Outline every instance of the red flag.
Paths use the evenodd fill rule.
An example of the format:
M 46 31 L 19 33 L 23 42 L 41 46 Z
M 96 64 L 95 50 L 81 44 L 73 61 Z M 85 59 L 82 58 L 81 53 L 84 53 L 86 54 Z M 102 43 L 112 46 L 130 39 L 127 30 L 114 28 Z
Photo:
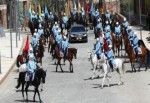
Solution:
M 26 44 L 24 49 L 24 53 L 27 55 L 28 55 L 29 45 L 29 35 L 28 35 L 26 40 Z
M 89 12 L 90 10 L 88 3 L 84 0 L 85 8 L 86 12 Z

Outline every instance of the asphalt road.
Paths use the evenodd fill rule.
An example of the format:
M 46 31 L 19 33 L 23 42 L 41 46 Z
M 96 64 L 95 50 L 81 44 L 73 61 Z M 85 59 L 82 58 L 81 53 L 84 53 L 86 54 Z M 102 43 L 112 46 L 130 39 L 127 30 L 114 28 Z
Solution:
M 76 43 L 70 44 L 70 47 L 74 47 L 78 49 L 77 59 L 73 59 L 73 61 L 74 73 L 70 73 L 69 70 L 69 65 L 68 61 L 66 61 L 66 65 L 61 66 L 65 72 L 63 73 L 59 72 L 55 72 L 56 65 L 53 65 L 54 61 L 53 62 L 50 55 L 47 51 L 47 47 L 46 49 L 43 60 L 43 66 L 42 66 L 47 72 L 46 83 L 42 86 L 44 86 L 44 91 L 40 92 L 43 103 L 149 103 L 150 99 L 149 97 L 150 95 L 150 70 L 144 71 L 144 69 L 140 72 L 135 73 L 131 73 L 131 68 L 130 63 L 125 63 L 125 66 L 126 72 L 123 78 L 124 84 L 124 85 L 119 86 L 117 85 L 119 78 L 118 74 L 115 72 L 112 73 L 112 78 L 110 78 L 110 87 L 106 87 L 108 86 L 106 84 L 103 89 L 100 88 L 102 80 L 101 78 L 92 80 L 88 78 L 92 77 L 92 73 L 91 69 L 92 67 L 88 59 L 88 51 L 92 49 L 93 49 L 94 37 L 93 32 L 92 31 L 88 31 L 89 34 L 89 38 L 88 43 Z M 17 91 L 15 88 L 17 82 L 16 78 L 18 78 L 17 66 L 16 68 L 15 66 L 14 68 L 9 75 L 5 81 L 0 86 L 0 103 L 21 103 L 25 102 L 22 97 L 21 90 L 20 92 L 20 87 Z M 33 91 L 31 90 L 35 89 L 31 85 L 30 89 L 29 96 L 29 102 L 27 103 L 32 103 L 33 95 Z M 36 96 L 37 103 L 39 101 L 38 96 Z M 135 66 L 138 67 L 138 64 Z M 60 71 L 60 69 L 57 70 Z M 107 83 L 106 81 L 105 84 Z

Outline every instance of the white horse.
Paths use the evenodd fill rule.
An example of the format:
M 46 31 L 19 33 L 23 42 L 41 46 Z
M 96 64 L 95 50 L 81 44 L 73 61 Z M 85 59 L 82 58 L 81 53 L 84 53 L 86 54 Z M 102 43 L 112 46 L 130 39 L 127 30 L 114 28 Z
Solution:
M 96 70 L 99 66 L 99 71 L 100 69 L 103 65 L 103 63 L 104 63 L 106 58 L 104 54 L 105 53 L 101 53 L 101 57 L 100 55 L 101 59 L 99 59 L 98 61 L 97 56 L 94 52 L 94 50 L 92 50 L 88 52 L 88 60 L 91 61 L 92 66 L 93 68 L 92 67 L 93 71 L 93 74 L 92 79 L 94 79 L 97 75 L 96 74 Z
M 122 73 L 123 75 L 125 71 L 124 66 L 124 64 L 122 60 L 118 58 L 115 58 L 114 61 L 115 61 L 115 65 L 114 69 L 119 75 L 119 80 L 118 85 L 122 85 L 123 84 L 122 77 L 123 76 Z M 109 82 L 108 73 L 110 72 L 110 68 L 109 64 L 107 60 L 106 59 L 104 64 L 103 62 L 103 67 L 102 65 L 104 72 L 104 76 L 102 81 L 101 88 L 103 88 L 104 84 L 105 78 L 107 78 L 108 84 L 108 88 L 110 86 Z
M 98 60 L 96 54 L 95 55 L 94 51 L 89 51 L 88 54 L 89 54 L 88 57 L 89 55 L 88 59 L 90 60 L 93 67 L 93 71 L 94 75 L 92 77 L 93 80 L 96 74 L 96 72 L 95 74 L 96 68 L 97 66 L 102 67 L 103 71 L 102 69 L 103 76 L 104 74 L 101 86 L 101 88 L 103 88 L 105 80 L 105 78 L 107 78 L 108 84 L 108 86 L 110 86 L 109 82 L 109 78 L 108 74 L 111 70 L 111 69 L 108 62 L 107 58 L 104 53 L 101 54 L 101 58 L 102 59 Z M 114 69 L 119 75 L 119 80 L 118 85 L 124 84 L 123 83 L 122 78 L 122 74 L 124 74 L 125 69 L 124 68 L 124 64 L 122 60 L 118 58 L 115 58 L 115 65 Z

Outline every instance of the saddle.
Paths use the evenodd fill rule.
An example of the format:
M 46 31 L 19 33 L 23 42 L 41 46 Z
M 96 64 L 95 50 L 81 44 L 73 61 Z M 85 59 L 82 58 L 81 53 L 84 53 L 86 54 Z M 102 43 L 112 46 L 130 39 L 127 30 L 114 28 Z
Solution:
M 138 47 L 138 50 L 137 48 L 138 52 L 137 53 L 140 54 L 142 54 L 142 50 L 141 47 Z M 135 49 L 134 52 L 135 55 L 136 53 Z

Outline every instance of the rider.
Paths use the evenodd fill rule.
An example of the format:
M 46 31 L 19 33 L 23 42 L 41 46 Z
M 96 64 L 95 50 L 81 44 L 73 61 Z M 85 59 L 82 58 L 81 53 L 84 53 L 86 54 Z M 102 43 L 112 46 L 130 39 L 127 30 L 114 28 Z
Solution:
M 43 34 L 44 36 L 44 31 L 41 24 L 39 24 L 39 27 L 38 32 L 40 38 Z
M 112 72 L 115 68 L 115 67 L 114 54 L 112 49 L 112 45 L 107 46 L 109 47 L 109 50 L 107 52 L 107 59 L 109 63 L 110 67 L 112 70 Z
M 34 58 L 35 57 L 31 56 L 30 55 L 29 60 L 27 64 L 28 72 L 27 71 L 26 77 L 30 77 L 29 78 L 27 81 L 31 81 L 30 82 L 34 80 L 34 78 L 35 72 L 37 68 L 36 63 L 34 60 Z M 32 78 L 31 79 L 31 77 L 32 77 Z
M 33 35 L 31 42 L 31 45 L 33 49 L 34 54 L 35 54 L 36 48 L 39 43 L 39 41 L 36 37 L 36 33 L 34 33 L 34 37 Z
M 55 40 L 57 36 L 59 34 L 58 29 L 59 31 L 59 27 L 60 26 L 56 25 L 54 30 L 53 33 Z
M 106 29 L 109 28 L 110 30 L 110 24 L 109 26 L 108 21 L 106 21 L 106 24 L 104 30 L 106 33 Z
M 58 35 L 56 35 L 56 46 L 59 50 L 61 48 L 61 44 L 62 38 L 61 31 L 62 30 L 58 29 Z
M 116 36 L 122 36 L 121 33 L 121 28 L 118 22 L 116 22 L 115 32 Z
M 55 22 L 52 28 L 52 32 L 54 32 L 55 28 L 56 30 L 57 22 Z
M 66 57 L 69 45 L 68 40 L 65 40 L 68 38 L 65 36 L 63 36 L 63 41 L 62 39 L 61 45 L 62 51 L 64 55 L 64 63 L 66 58 Z
M 102 29 L 102 25 L 101 18 L 99 18 L 98 21 L 96 28 L 97 29 L 103 30 Z
M 111 38 L 111 34 L 109 26 L 106 30 L 105 35 L 106 40 L 108 44 L 112 44 Z
M 72 13 L 73 19 L 74 21 L 77 17 L 77 13 L 78 14 L 77 8 L 74 8 Z M 75 17 L 76 17 L 76 18 L 75 19 Z
M 31 46 L 28 52 L 28 60 L 30 56 L 33 56 L 34 61 L 36 61 L 36 59 L 33 52 L 33 48 Z
M 108 9 L 105 15 L 106 20 L 110 21 L 110 14 Z
M 124 18 L 124 22 L 123 25 L 125 29 L 127 29 L 129 25 L 129 24 L 126 19 L 127 18 Z
M 67 18 L 66 13 L 64 13 L 62 18 L 62 22 L 65 26 L 65 28 L 67 28 L 68 16 Z
M 128 38 L 129 38 L 131 44 L 133 44 L 133 39 L 134 33 L 131 26 L 130 25 L 129 29 L 127 29 L 128 34 Z
M 99 10 L 96 10 L 94 15 L 97 21 L 100 17 L 100 15 L 98 11 Z
M 85 12 L 83 7 L 82 6 L 81 13 L 82 19 L 85 19 Z
M 98 60 L 102 58 L 100 57 L 101 53 L 101 47 L 99 38 L 96 38 L 95 51 L 96 56 L 97 54 L 97 58 Z
M 139 48 L 138 42 L 139 40 L 137 36 L 137 35 L 136 31 L 134 34 L 133 43 L 133 47 L 136 54 L 136 58 L 138 55 L 138 46 Z
M 54 19 L 54 15 L 52 13 L 51 11 L 49 17 L 50 21 L 53 21 Z
M 34 21 L 32 20 L 37 19 L 37 16 L 34 10 L 31 15 L 31 21 Z

